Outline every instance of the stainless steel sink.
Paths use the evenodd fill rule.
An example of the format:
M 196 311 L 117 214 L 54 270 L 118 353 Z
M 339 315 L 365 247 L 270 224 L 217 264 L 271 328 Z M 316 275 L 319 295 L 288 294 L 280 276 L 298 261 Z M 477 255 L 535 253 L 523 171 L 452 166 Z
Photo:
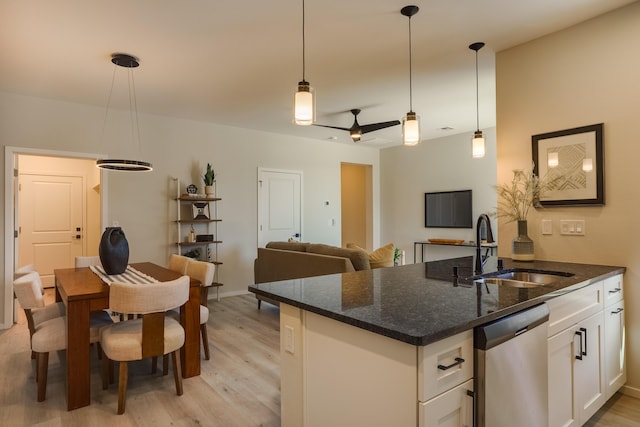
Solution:
M 520 288 L 532 288 L 552 284 L 557 281 L 560 277 L 570 277 L 574 274 L 563 272 L 546 272 L 519 270 L 514 270 L 483 278 L 484 283 Z

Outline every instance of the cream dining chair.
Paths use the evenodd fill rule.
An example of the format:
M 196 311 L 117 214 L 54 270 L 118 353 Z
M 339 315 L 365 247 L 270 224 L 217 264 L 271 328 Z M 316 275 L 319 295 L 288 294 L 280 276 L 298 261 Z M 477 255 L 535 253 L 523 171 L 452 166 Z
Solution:
M 200 329 L 202 341 L 202 345 L 206 360 L 210 360 L 210 353 L 207 330 L 207 323 L 209 318 L 208 297 L 208 290 L 211 286 L 214 278 L 216 265 L 208 262 L 195 260 L 190 260 L 187 266 L 187 275 L 197 280 L 201 283 L 200 296 Z
M 20 277 L 13 282 L 14 290 L 19 303 L 24 311 L 30 332 L 31 348 L 36 360 L 37 401 L 45 401 L 48 370 L 48 358 L 49 352 L 63 350 L 67 348 L 66 327 L 66 316 L 61 315 L 43 320 L 43 314 L 46 307 L 42 293 L 42 285 L 39 274 L 35 272 L 31 272 Z M 99 343 L 99 328 L 112 322 L 110 317 L 104 311 L 91 316 L 90 331 L 90 343 Z
M 100 336 L 103 352 L 103 363 L 102 376 L 103 390 L 108 388 L 111 361 L 119 361 L 118 414 L 124 414 L 128 379 L 128 362 L 170 354 L 172 355 L 174 377 L 177 395 L 183 395 L 181 376 L 182 378 L 179 349 L 184 345 L 185 333 L 180 323 L 170 316 L 166 316 L 166 312 L 187 302 L 189 295 L 189 276 L 182 276 L 174 281 L 139 284 L 112 283 L 110 287 L 109 304 L 111 310 L 141 315 L 136 319 L 116 323 L 101 329 Z
M 197 280 L 201 283 L 200 296 L 200 329 L 203 348 L 206 360 L 210 360 L 210 353 L 207 330 L 206 326 L 209 318 L 208 299 L 208 290 L 211 286 L 215 275 L 215 264 L 203 261 L 196 260 L 188 257 L 172 254 L 170 258 L 169 269 L 189 276 Z M 179 310 L 174 310 L 170 314 L 179 321 Z M 165 357 L 163 365 L 163 373 L 167 374 L 167 361 Z

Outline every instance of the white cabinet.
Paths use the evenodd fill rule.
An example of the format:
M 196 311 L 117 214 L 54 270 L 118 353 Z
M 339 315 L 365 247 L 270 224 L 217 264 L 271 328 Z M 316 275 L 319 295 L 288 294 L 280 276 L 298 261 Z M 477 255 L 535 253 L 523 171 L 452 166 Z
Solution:
M 418 349 L 418 397 L 419 427 L 441 426 L 471 427 L 473 423 L 474 393 L 473 377 L 474 371 L 473 334 L 470 330 L 442 340 Z
M 419 425 L 423 427 L 473 427 L 473 419 L 474 403 L 473 392 L 474 386 L 472 379 L 426 402 L 420 402 L 419 407 Z
M 622 275 L 611 277 L 604 281 L 605 297 L 604 322 L 605 346 L 604 344 L 605 352 L 604 356 L 605 366 L 605 379 L 606 399 L 610 398 L 626 381 L 626 365 L 625 344 L 624 340 L 625 336 L 624 309 Z
M 548 344 L 549 426 L 581 426 L 606 402 L 604 350 L 605 343 L 603 305 L 603 282 L 597 282 L 578 290 L 556 298 L 549 301 L 550 320 Z

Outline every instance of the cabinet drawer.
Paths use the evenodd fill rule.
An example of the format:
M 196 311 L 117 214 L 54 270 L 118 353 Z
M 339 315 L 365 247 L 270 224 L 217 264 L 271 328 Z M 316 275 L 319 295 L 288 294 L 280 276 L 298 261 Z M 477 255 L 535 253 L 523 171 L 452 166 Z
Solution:
M 549 308 L 550 314 L 549 320 L 548 337 L 550 337 L 578 322 L 603 309 L 603 282 L 599 281 L 572 292 L 566 294 L 552 299 L 546 302 Z
M 473 380 L 469 380 L 455 388 L 427 402 L 419 402 L 419 427 L 432 427 L 449 426 L 472 427 L 473 423 L 474 400 L 472 396 L 473 390 Z
M 607 306 L 611 304 L 617 303 L 623 299 L 623 275 L 617 275 L 612 277 L 611 277 L 604 280 L 604 305 Z
M 469 330 L 418 349 L 418 400 L 424 402 L 472 378 L 474 370 L 473 363 L 473 331 Z

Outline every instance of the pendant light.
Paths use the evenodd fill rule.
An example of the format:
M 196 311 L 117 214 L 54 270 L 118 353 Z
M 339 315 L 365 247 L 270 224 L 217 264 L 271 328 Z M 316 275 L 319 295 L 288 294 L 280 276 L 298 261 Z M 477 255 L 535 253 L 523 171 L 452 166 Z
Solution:
M 116 71 L 118 66 L 128 69 L 129 99 L 132 134 L 132 139 L 137 141 L 138 149 L 140 148 L 140 136 L 135 87 L 132 70 L 140 65 L 138 58 L 126 54 L 114 53 L 112 56 L 111 63 L 115 64 L 111 87 L 104 122 L 106 123 L 114 85 Z M 101 159 L 96 161 L 96 166 L 101 169 L 123 171 L 143 172 L 152 170 L 152 164 L 148 162 L 137 160 L 115 159 Z M 103 135 L 104 133 L 104 125 L 103 127 Z
M 294 123 L 298 125 L 308 126 L 313 124 L 315 121 L 315 95 L 314 90 L 306 80 L 305 76 L 305 2 L 306 1 L 302 0 L 302 81 L 298 82 L 297 90 L 294 96 Z
M 474 50 L 475 52 L 476 88 L 476 109 L 477 129 L 474 133 L 472 141 L 472 158 L 481 158 L 485 156 L 485 142 L 482 131 L 479 130 L 479 105 L 478 86 L 479 88 L 478 79 L 478 51 L 486 44 L 482 42 L 477 42 L 469 45 L 469 49 Z
M 421 140 L 421 136 L 419 116 L 418 117 L 412 108 L 412 60 L 411 27 L 411 17 L 415 15 L 419 10 L 418 6 L 413 5 L 409 6 L 406 6 L 401 9 L 401 14 L 409 18 L 409 74 L 410 110 L 402 120 L 402 128 L 403 144 L 405 145 L 412 146 L 418 144 Z

